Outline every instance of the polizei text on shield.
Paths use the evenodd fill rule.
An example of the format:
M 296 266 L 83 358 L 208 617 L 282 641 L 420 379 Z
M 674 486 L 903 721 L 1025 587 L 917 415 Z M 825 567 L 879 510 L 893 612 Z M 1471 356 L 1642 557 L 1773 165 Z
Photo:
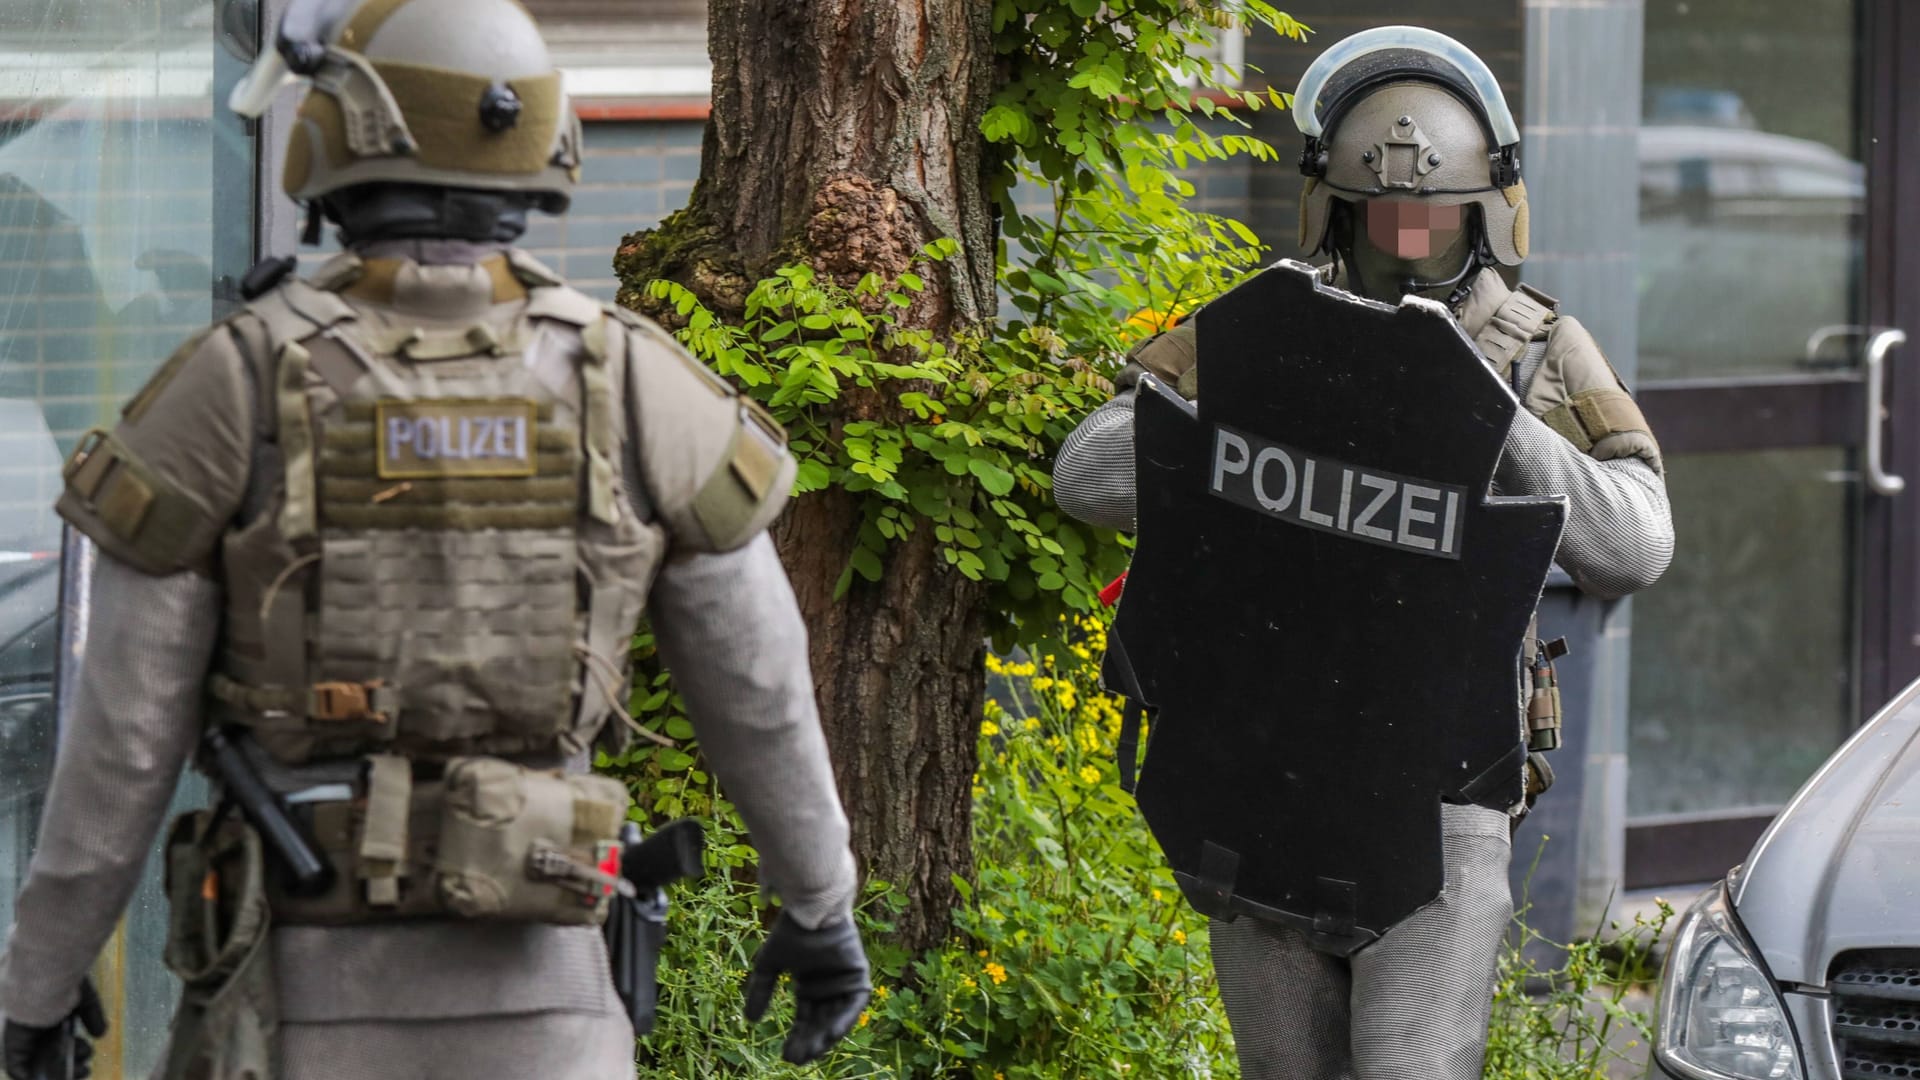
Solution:
M 1373 469 L 1307 453 L 1222 425 L 1216 425 L 1213 440 L 1210 491 L 1219 498 L 1297 525 L 1423 555 L 1459 559 L 1464 489 Z

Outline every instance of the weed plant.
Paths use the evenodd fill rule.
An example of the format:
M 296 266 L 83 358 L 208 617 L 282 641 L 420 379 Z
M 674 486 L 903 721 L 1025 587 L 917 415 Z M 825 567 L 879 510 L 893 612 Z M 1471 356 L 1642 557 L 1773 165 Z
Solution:
M 972 786 L 977 875 L 957 884 L 966 899 L 947 947 L 915 959 L 885 944 L 890 915 L 903 902 L 897 889 L 870 882 L 857 909 L 875 963 L 875 997 L 852 1036 L 817 1068 L 795 1069 L 778 1060 L 791 1000 L 783 992 L 769 1018 L 750 1028 L 740 1016 L 741 985 L 769 912 L 750 868 L 758 861 L 735 816 L 692 749 L 640 751 L 617 766 L 650 795 L 642 810 L 655 821 L 693 812 L 709 822 L 708 878 L 675 894 L 658 1027 L 641 1045 L 640 1077 L 949 1078 L 1016 1080 L 1238 1077 L 1231 1037 L 1212 977 L 1206 921 L 1185 904 L 1116 770 L 1119 700 L 1100 692 L 1096 677 L 1107 628 L 1100 618 L 1082 616 L 1063 628 L 1061 653 L 987 658 L 991 694 L 980 728 L 980 768 Z M 1669 911 L 1619 928 L 1612 940 L 1555 946 L 1564 961 L 1544 970 L 1523 946 L 1544 940 L 1521 923 L 1501 965 L 1486 1076 L 1491 1080 L 1600 1080 L 1629 1055 L 1643 1060 L 1650 1019 L 1631 1007 L 1631 991 L 1653 979 L 1651 952 Z M 653 725 L 683 737 L 691 731 L 665 681 L 636 696 Z

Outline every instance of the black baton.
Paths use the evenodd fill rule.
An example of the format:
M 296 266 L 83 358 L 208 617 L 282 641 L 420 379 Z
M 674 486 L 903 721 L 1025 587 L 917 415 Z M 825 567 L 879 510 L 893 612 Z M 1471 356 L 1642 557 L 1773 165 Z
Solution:
M 220 778 L 225 797 L 233 802 L 256 830 L 285 873 L 288 892 L 299 897 L 324 893 L 332 884 L 335 872 L 288 812 L 282 800 L 270 790 L 237 745 L 234 738 L 217 726 L 209 726 L 201 739 L 204 752 Z

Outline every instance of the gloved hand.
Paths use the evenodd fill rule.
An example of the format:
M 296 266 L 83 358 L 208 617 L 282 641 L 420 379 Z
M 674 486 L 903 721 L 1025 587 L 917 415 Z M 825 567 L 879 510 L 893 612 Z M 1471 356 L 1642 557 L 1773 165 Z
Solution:
M 796 999 L 795 1018 L 783 1049 L 784 1060 L 795 1065 L 816 1061 L 852 1029 L 870 997 L 869 967 L 858 932 L 850 918 L 841 918 L 810 931 L 782 912 L 756 955 L 745 985 L 745 1016 L 755 1023 L 765 1014 L 781 972 L 792 973 Z
M 4 1058 L 5 1074 L 11 1080 L 81 1080 L 91 1075 L 90 1063 L 93 1051 L 89 1038 L 98 1039 L 106 1033 L 108 1026 L 101 1002 L 90 980 L 81 983 L 79 1001 L 69 1016 L 53 1026 L 35 1027 L 8 1019 L 0 1036 L 0 1057 Z

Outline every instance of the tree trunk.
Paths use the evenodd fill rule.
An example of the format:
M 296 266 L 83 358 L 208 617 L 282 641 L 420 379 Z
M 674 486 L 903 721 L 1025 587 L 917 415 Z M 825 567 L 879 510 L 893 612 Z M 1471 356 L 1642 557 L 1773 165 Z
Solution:
M 870 270 L 892 278 L 928 241 L 951 236 L 962 248 L 901 321 L 945 336 L 994 314 L 994 222 L 986 188 L 980 123 L 993 88 L 990 5 L 974 0 L 715 0 L 709 6 L 714 89 L 700 176 L 689 205 L 653 230 L 628 237 L 616 258 L 626 304 L 646 310 L 645 281 L 666 276 L 687 286 L 722 317 L 738 314 L 753 283 L 780 265 L 803 261 L 849 286 Z M 838 602 L 832 595 L 862 522 L 857 497 L 831 489 L 803 498 L 774 531 L 812 635 L 812 667 L 856 852 L 866 873 L 906 891 L 897 940 L 919 950 L 944 940 L 955 895 L 950 877 L 971 874 L 970 790 L 981 701 L 985 589 L 955 572 L 938 556 L 930 527 L 893 546 L 880 582 L 856 581 Z M 893 403 L 864 401 L 868 415 Z

